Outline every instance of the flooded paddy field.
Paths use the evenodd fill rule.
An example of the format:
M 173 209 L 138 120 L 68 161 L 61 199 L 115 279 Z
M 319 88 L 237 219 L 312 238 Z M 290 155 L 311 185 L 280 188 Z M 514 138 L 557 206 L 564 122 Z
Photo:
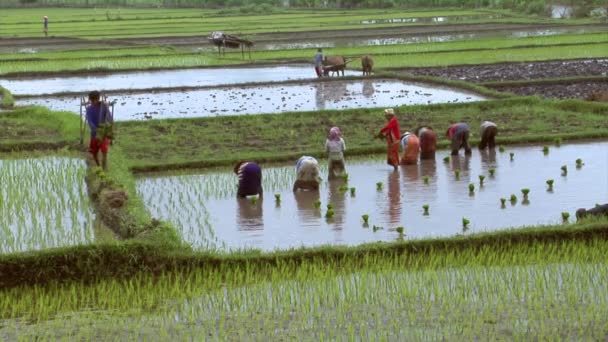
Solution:
M 426 84 L 411 83 L 388 79 L 362 79 L 358 80 L 338 80 L 309 83 L 291 83 L 176 91 L 135 92 L 111 94 L 108 101 L 116 100 L 115 113 L 115 120 L 133 120 L 149 118 L 177 118 L 248 114 L 277 113 L 296 111 L 381 107 L 422 104 L 478 101 L 486 99 L 478 95 L 458 90 Z M 80 100 L 78 96 L 50 96 L 18 99 L 16 105 L 40 105 L 56 110 L 78 112 Z
M 316 78 L 315 71 L 311 65 L 290 65 L 255 67 L 205 68 L 135 72 L 125 72 L 79 76 L 47 77 L 43 78 L 27 77 L 0 79 L 0 84 L 11 91 L 12 95 L 38 95 L 62 93 L 78 91 L 85 93 L 91 90 L 100 89 L 106 91 L 140 89 L 150 89 L 188 87 L 198 87 L 232 85 L 248 83 L 257 83 L 276 82 Z M 361 75 L 360 71 L 346 70 L 344 75 Z
M 9 253 L 90 243 L 95 239 L 94 226 L 95 217 L 84 179 L 86 172 L 86 164 L 82 159 L 62 157 L 48 157 L 44 158 L 20 159 L 0 159 L 0 226 L 0 253 Z
M 458 156 L 444 163 L 447 151 L 439 152 L 435 162 L 425 161 L 419 165 L 403 166 L 395 173 L 382 159 L 347 160 L 348 180 L 324 181 L 319 192 L 291 192 L 296 170 L 293 165 L 282 167 L 263 167 L 265 197 L 257 200 L 236 198 L 236 177 L 228 169 L 224 172 L 207 172 L 197 175 L 182 175 L 140 178 L 136 184 L 139 192 L 153 216 L 173 222 L 186 241 L 198 248 L 214 248 L 225 249 L 256 248 L 268 250 L 327 244 L 352 245 L 376 241 L 391 241 L 400 237 L 396 227 L 404 227 L 405 238 L 428 238 L 543 224 L 555 224 L 562 221 L 561 212 L 568 212 L 574 222 L 574 211 L 579 208 L 589 208 L 608 200 L 608 181 L 605 171 L 608 167 L 608 141 L 550 147 L 548 154 L 544 154 L 541 146 L 511 147 L 505 152 L 474 152 L 472 157 Z M 336 214 L 330 218 L 325 217 L 329 203 Z M 528 200 L 524 200 L 521 191 L 529 188 Z M 581 158 L 584 165 L 577 169 L 575 160 Z M 423 205 L 429 205 L 429 215 L 424 215 Z M 550 179 L 555 181 L 550 191 L 546 182 Z M 362 215 L 369 215 L 368 225 L 364 224 Z M 463 217 L 471 222 L 463 230 Z M 480 186 L 479 175 L 485 176 L 484 185 Z M 475 190 L 470 194 L 469 184 L 474 184 Z M 280 204 L 275 201 L 275 194 L 280 195 Z M 501 197 L 506 199 L 506 206 L 501 206 Z M 561 169 L 564 164 L 568 170 L 565 175 Z M 511 194 L 516 196 L 515 202 L 510 201 Z M 322 170 L 323 178 L 327 174 L 324 166 Z M 494 177 L 490 175 L 490 169 L 495 169 Z M 457 178 L 455 170 L 460 170 Z

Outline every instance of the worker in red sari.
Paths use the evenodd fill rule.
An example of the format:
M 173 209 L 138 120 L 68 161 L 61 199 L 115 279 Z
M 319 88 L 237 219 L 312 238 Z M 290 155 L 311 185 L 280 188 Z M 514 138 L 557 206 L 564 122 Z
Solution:
M 385 117 L 388 122 L 386 126 L 381 129 L 377 136 L 379 138 L 384 138 L 387 142 L 387 163 L 393 166 L 396 171 L 399 164 L 399 158 L 400 132 L 399 125 L 397 120 L 393 109 L 389 108 L 384 110 Z

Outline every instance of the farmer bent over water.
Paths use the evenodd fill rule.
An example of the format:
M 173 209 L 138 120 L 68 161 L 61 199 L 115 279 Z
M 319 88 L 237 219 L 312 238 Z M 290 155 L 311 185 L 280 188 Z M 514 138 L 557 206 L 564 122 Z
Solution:
M 577 220 L 590 216 L 597 216 L 595 217 L 604 216 L 608 216 L 608 204 L 602 204 L 604 205 L 599 205 L 591 209 L 586 209 L 582 208 L 577 210 L 576 213 Z
M 430 126 L 422 126 L 417 128 L 415 132 L 419 139 L 420 147 L 420 159 L 435 159 L 436 143 L 437 139 L 437 135 Z
M 344 140 L 341 136 L 340 128 L 336 127 L 332 127 L 329 132 L 325 145 L 328 156 L 329 163 L 328 178 L 331 179 L 337 177 L 341 175 L 345 172 L 344 153 L 345 149 L 345 144 Z
M 401 146 L 403 151 L 401 159 L 401 165 L 408 165 L 417 164 L 420 144 L 419 143 L 419 139 L 416 135 L 409 132 L 405 132 L 401 137 Z
M 463 146 L 465 150 L 465 154 L 469 155 L 472 153 L 471 148 L 468 141 L 469 137 L 469 126 L 465 123 L 455 123 L 450 126 L 446 132 L 446 136 L 451 140 L 451 155 L 458 155 L 458 151 Z
M 86 108 L 86 117 L 90 130 L 90 139 L 89 150 L 97 166 L 100 166 L 98 155 L 100 150 L 102 154 L 102 160 L 101 165 L 103 169 L 107 169 L 107 155 L 111 139 L 111 126 L 113 119 L 109 106 L 104 102 L 100 102 L 100 92 L 96 91 L 93 91 L 88 94 L 90 104 Z
M 485 149 L 487 145 L 491 149 L 495 149 L 495 137 L 498 131 L 497 126 L 495 123 L 488 121 L 484 121 L 480 127 L 480 134 L 481 140 L 479 144 L 479 149 Z
M 235 166 L 233 170 L 235 174 L 237 174 L 239 181 L 238 186 L 237 197 L 244 197 L 252 195 L 259 195 L 260 197 L 263 195 L 262 182 L 262 175 L 261 168 L 258 164 L 254 162 L 240 161 Z
M 314 157 L 308 156 L 302 156 L 297 162 L 296 167 L 297 177 L 295 183 L 294 181 L 293 190 L 295 193 L 298 189 L 307 190 L 319 190 L 320 174 L 319 163 Z
M 386 139 L 387 143 L 387 163 L 393 166 L 396 171 L 399 164 L 399 142 L 400 134 L 399 125 L 397 120 L 393 109 L 389 108 L 384 110 L 385 116 L 388 122 L 386 126 L 381 129 L 377 136 L 378 138 L 382 138 Z

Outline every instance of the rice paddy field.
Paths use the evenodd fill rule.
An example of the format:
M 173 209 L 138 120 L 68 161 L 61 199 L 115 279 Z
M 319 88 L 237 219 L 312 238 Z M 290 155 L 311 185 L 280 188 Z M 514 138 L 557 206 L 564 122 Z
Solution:
M 497 7 L 466 8 L 309 9 L 248 7 L 215 9 L 154 7 L 142 0 L 123 1 L 131 7 L 103 6 L 91 0 L 78 7 L 16 8 L 16 1 L 1 2 L 0 16 L 0 286 L 0 340 L 178 340 L 312 340 L 394 341 L 479 340 L 563 340 L 602 341 L 608 339 L 608 258 L 608 217 L 575 218 L 575 210 L 608 203 L 607 103 L 585 101 L 591 91 L 606 89 L 607 75 L 601 67 L 608 56 L 608 29 L 605 12 L 592 6 L 593 16 L 576 7 L 547 5 L 539 16 Z M 384 107 L 395 107 L 402 131 L 411 131 L 420 125 L 433 125 L 439 137 L 437 159 L 401 167 L 395 173 L 384 161 L 385 144 L 372 138 L 385 123 L 381 113 Z M 114 103 L 116 121 L 107 170 L 96 168 L 87 151 L 89 133 L 80 118 L 80 98 L 95 89 L 103 90 Z M 472 127 L 471 144 L 479 142 L 478 125 L 486 119 L 498 123 L 500 149 L 474 152 L 471 157 L 449 157 L 443 132 L 452 122 L 465 121 Z M 345 140 L 348 177 L 327 182 L 323 143 L 331 126 L 341 127 Z M 237 199 L 233 164 L 240 160 L 253 160 L 262 164 L 264 196 Z M 323 180 L 320 191 L 292 193 L 295 159 L 304 154 L 319 158 Z M 320 46 L 326 55 L 346 56 L 346 78 L 317 79 L 312 66 L 313 55 Z M 221 57 L 207 37 L 215 30 L 254 41 L 252 52 L 228 49 Z M 560 85 L 577 95 L 542 100 L 542 86 Z M 536 85 L 540 92 L 524 98 L 504 90 L 506 85 Z M 362 77 L 360 56 L 373 55 L 374 74 Z M 48 38 L 42 31 L 42 16 L 49 16 Z M 46 0 L 48 6 L 67 5 L 63 0 Z

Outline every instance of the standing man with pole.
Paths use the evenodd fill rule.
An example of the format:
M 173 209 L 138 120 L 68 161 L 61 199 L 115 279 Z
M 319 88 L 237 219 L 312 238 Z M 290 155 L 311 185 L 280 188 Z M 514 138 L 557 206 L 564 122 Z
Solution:
M 93 91 L 88 94 L 90 105 L 86 107 L 86 117 L 90 130 L 90 139 L 89 150 L 97 166 L 101 166 L 105 170 L 107 169 L 107 155 L 111 139 L 112 139 L 112 130 L 113 116 L 107 103 L 100 101 L 100 91 Z M 99 150 L 102 154 L 102 160 L 101 165 L 98 158 Z

